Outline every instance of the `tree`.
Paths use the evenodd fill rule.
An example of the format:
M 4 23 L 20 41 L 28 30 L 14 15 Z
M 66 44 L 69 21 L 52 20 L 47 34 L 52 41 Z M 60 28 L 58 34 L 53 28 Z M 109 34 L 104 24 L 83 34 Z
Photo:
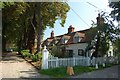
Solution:
M 6 42 L 10 42 L 8 43 L 12 42 L 19 43 L 17 42 L 21 41 L 22 35 L 22 33 L 21 33 L 23 29 L 22 27 L 24 27 L 21 18 L 22 20 L 21 16 L 25 11 L 27 5 L 25 4 L 27 3 L 18 3 L 8 2 L 4 2 L 3 5 L 4 5 L 2 11 L 2 15 L 3 13 L 2 18 L 3 29 L 2 32 L 2 44 L 3 48 L 2 48 L 4 52 L 5 50 Z
M 114 18 L 114 20 L 120 21 L 120 1 L 118 2 L 112 2 L 108 5 L 112 8 L 114 9 L 112 10 L 110 15 L 111 15 L 112 18 Z
M 54 45 L 56 46 L 52 46 L 51 52 L 53 56 L 57 57 L 61 57 L 60 58 L 64 56 L 62 51 L 60 45 Z
M 117 38 L 114 45 L 115 45 L 116 48 L 119 53 L 120 53 L 120 38 Z
M 94 53 L 93 51 L 92 57 L 104 56 L 106 54 L 109 49 L 109 42 L 113 42 L 115 38 L 116 37 L 112 34 L 116 34 L 116 29 L 113 23 L 114 22 L 110 20 L 110 16 L 109 16 L 104 12 L 100 12 L 102 13 L 98 15 L 97 20 L 97 24 L 93 24 L 96 26 L 93 28 L 91 28 L 94 33 L 92 31 L 92 34 L 90 32 L 91 30 L 88 32 L 87 33 L 88 36 L 92 35 L 92 39 L 91 37 L 90 39 L 91 41 L 87 44 L 89 44 L 87 48 L 86 47 L 87 52 L 88 50 L 95 49 Z
M 27 43 L 30 44 L 29 50 L 30 49 L 32 51 L 31 49 L 33 49 L 31 45 L 35 45 L 33 44 L 34 42 L 35 34 L 37 34 L 38 40 L 37 49 L 38 53 L 40 51 L 40 47 L 43 35 L 45 30 L 47 26 L 52 27 L 54 27 L 54 24 L 56 20 L 60 19 L 61 21 L 60 25 L 64 26 L 63 24 L 65 23 L 66 15 L 66 14 L 69 10 L 69 8 L 68 4 L 61 2 L 55 2 L 47 3 L 37 2 L 31 3 L 27 2 L 21 2 L 19 3 L 15 3 L 11 5 L 8 5 L 8 3 L 4 3 L 5 5 L 3 9 L 3 27 L 4 25 L 3 32 L 3 45 L 5 46 L 5 40 L 17 43 L 19 50 L 23 47 L 25 48 L 25 47 Z M 30 33 L 31 34 L 33 35 L 31 37 Z M 11 15 L 10 17 L 9 15 L 10 13 Z M 36 22 L 33 21 L 37 20 L 36 21 Z M 28 34 L 30 35 L 26 35 L 27 34 Z M 28 40 L 29 42 L 26 41 Z M 29 23 L 28 21 L 29 19 Z M 30 22 L 30 26 L 29 24 Z M 5 49 L 4 47 L 3 49 Z M 9 11 L 9 14 L 8 13 Z M 31 31 L 32 30 L 34 31 Z
M 67 4 L 63 2 L 53 2 L 49 3 L 49 2 L 44 3 L 39 2 L 35 3 L 36 7 L 35 5 L 36 8 L 34 9 L 36 9 L 37 23 L 38 24 L 37 29 L 37 38 L 38 36 L 37 41 L 38 41 L 37 44 L 37 50 L 39 53 L 41 46 L 42 36 L 44 32 L 44 31 L 46 28 L 48 26 L 53 28 L 54 26 L 55 21 L 58 19 L 62 20 L 61 21 L 61 26 L 65 26 L 64 25 L 67 15 L 68 10 L 69 12 L 69 8 L 68 4 Z
M 112 10 L 110 15 L 113 19 L 114 20 L 118 21 L 119 24 L 120 21 L 120 1 L 118 2 L 112 2 L 108 5 L 114 10 Z M 114 41 L 114 45 L 117 52 L 120 52 L 120 25 L 118 25 L 116 28 L 115 33 L 116 31 L 116 36 L 115 34 L 116 37 Z

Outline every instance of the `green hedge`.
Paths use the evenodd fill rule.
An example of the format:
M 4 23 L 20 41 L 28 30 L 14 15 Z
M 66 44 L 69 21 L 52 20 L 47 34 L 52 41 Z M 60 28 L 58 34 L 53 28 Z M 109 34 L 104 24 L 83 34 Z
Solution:
M 30 58 L 31 57 L 31 53 L 30 55 L 29 50 L 22 50 L 21 53 L 23 57 L 27 57 Z
M 32 54 L 31 58 L 33 62 L 40 61 L 38 60 L 42 59 L 42 54 L 40 53 L 37 54 L 33 55 Z
M 31 58 L 33 62 L 35 62 L 41 59 L 42 59 L 42 53 L 38 53 L 34 55 L 33 56 L 30 52 L 29 54 L 29 50 L 22 50 L 21 53 L 24 58 Z

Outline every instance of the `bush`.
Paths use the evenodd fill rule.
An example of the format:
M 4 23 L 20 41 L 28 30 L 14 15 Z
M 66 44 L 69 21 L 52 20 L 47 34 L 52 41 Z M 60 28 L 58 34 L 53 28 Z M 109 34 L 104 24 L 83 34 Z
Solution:
M 29 52 L 29 50 L 22 50 L 21 53 L 27 52 L 28 54 Z
M 63 51 L 63 47 L 62 47 L 58 45 L 56 46 L 57 45 L 53 46 L 50 52 L 51 54 L 52 55 L 56 57 L 63 58 L 65 56 Z M 65 51 L 65 50 L 64 49 L 64 51 Z
M 14 47 L 11 49 L 14 51 L 18 51 L 18 48 Z
M 33 62 L 35 62 L 39 60 L 39 56 L 36 54 L 37 55 L 32 55 L 31 58 Z
M 35 54 L 37 55 L 39 59 L 42 59 L 42 53 L 37 53 L 39 54 Z
M 40 53 L 36 53 L 38 54 L 32 55 L 33 54 L 29 53 L 29 50 L 22 50 L 21 53 L 24 58 L 27 58 L 25 57 L 30 58 L 31 58 L 33 62 L 35 62 L 41 59 L 42 59 L 42 54 Z
M 31 54 L 30 55 L 29 50 L 22 50 L 21 53 L 23 57 L 27 57 L 30 58 Z

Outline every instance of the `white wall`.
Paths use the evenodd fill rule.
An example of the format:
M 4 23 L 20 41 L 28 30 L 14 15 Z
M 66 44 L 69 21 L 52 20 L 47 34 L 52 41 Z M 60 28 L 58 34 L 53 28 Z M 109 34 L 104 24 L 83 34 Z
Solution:
M 88 44 L 86 43 L 80 43 L 76 44 L 71 44 L 66 47 L 66 50 L 73 50 L 73 56 L 78 56 L 78 49 L 83 49 L 85 52 L 85 48 L 86 48 Z

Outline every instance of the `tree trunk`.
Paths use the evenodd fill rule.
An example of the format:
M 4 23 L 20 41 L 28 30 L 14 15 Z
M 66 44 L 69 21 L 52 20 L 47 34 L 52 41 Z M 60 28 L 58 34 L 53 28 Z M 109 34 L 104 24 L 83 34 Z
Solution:
M 18 53 L 20 54 L 21 49 L 22 45 L 22 36 L 18 42 L 17 41 Z
M 5 40 L 4 35 L 2 35 L 2 52 L 5 52 L 6 50 L 6 38 Z
M 29 51 L 31 54 L 34 54 L 34 40 L 35 40 L 35 30 L 34 30 L 34 26 L 36 26 L 36 24 L 34 23 L 35 18 L 32 19 L 32 22 L 30 18 L 29 32 L 28 32 L 28 42 L 27 41 L 28 49 L 29 49 Z M 33 25 L 35 25 L 33 26 Z
M 41 8 L 42 8 L 40 3 L 36 3 L 37 10 L 38 16 L 38 26 L 37 39 L 37 52 L 35 53 L 41 52 L 41 45 L 43 32 L 43 23 L 42 25 L 43 17 L 41 15 Z
M 41 52 L 42 33 L 43 33 L 42 24 L 38 27 L 38 35 L 37 35 L 37 54 L 38 52 Z M 42 20 L 41 20 L 42 21 Z M 42 22 L 41 23 L 42 23 Z

